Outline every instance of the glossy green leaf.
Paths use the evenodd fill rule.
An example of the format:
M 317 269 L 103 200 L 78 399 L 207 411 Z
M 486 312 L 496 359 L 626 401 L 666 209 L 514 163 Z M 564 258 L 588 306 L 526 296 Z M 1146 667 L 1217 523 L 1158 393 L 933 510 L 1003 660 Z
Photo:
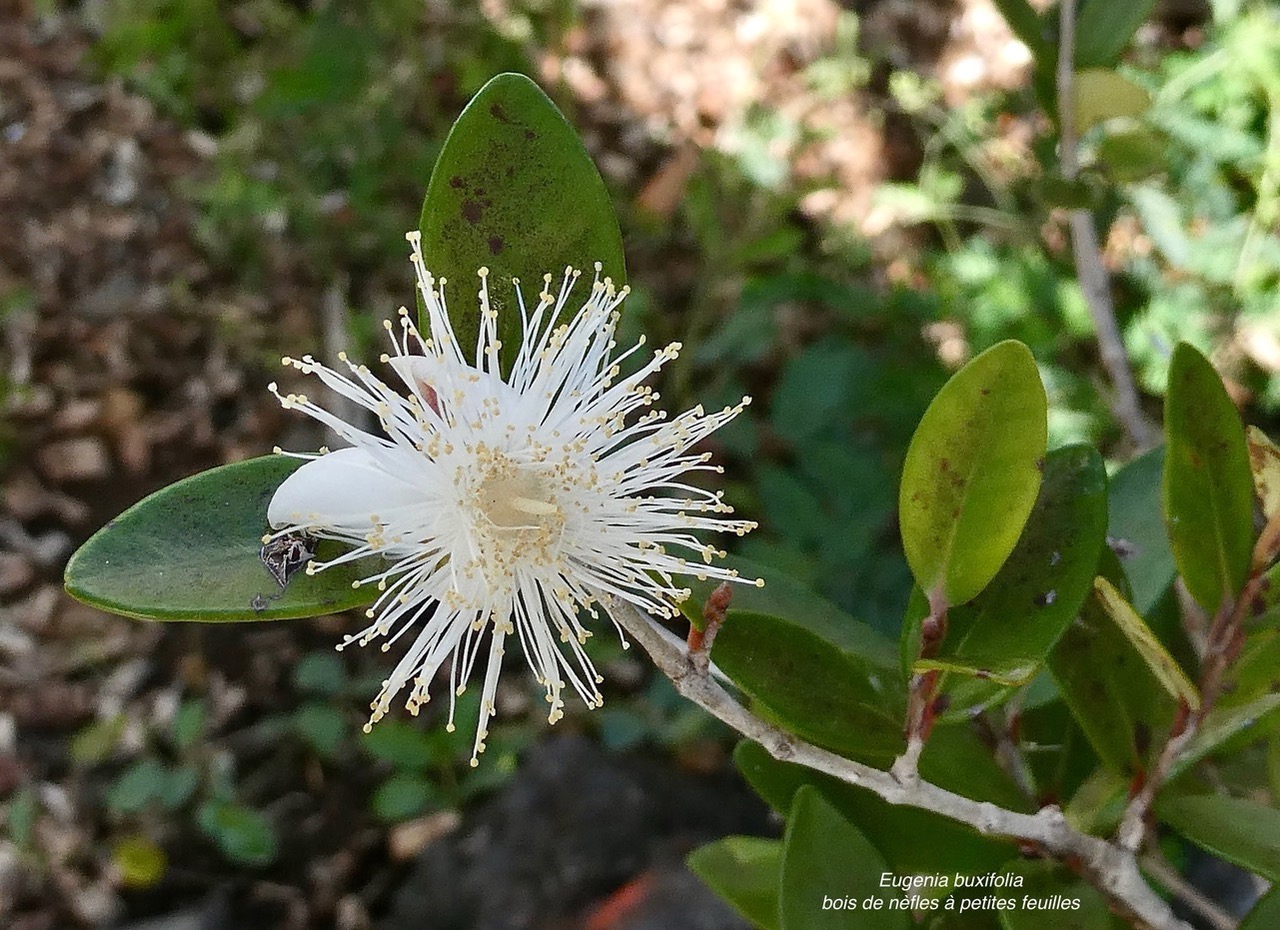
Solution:
M 267 505 L 279 484 L 302 463 L 283 456 L 265 456 L 216 468 L 177 482 L 145 498 L 103 527 L 73 555 L 64 572 L 69 594 L 94 607 L 139 619 L 211 622 L 300 618 L 338 612 L 370 602 L 376 591 L 351 588 L 354 581 L 377 572 L 382 560 L 366 559 L 310 576 L 298 570 L 283 591 L 260 560 L 261 538 L 267 530 Z M 339 544 L 324 542 L 318 550 L 319 558 L 331 557 L 342 550 Z
M 1091 591 L 1092 581 L 1105 540 L 1107 521 L 1107 481 L 1102 459 L 1091 447 L 1076 445 L 1053 450 L 1046 456 L 1042 483 L 1033 511 L 1011 556 L 983 592 L 972 603 L 955 611 L 952 621 L 958 643 L 937 660 L 944 669 L 961 673 L 965 678 L 950 677 L 941 687 L 950 697 L 950 713 L 960 715 L 991 700 L 1001 690 L 995 685 L 1018 686 L 1031 680 Z
M 880 878 L 886 869 L 883 857 L 859 830 L 849 822 L 812 787 L 800 787 L 792 804 L 783 846 L 779 900 L 780 930 L 848 930 L 852 925 L 864 930 L 906 930 L 911 924 L 910 912 L 888 908 L 864 910 L 860 906 L 866 897 L 878 897 L 886 901 L 899 897 L 897 889 L 880 887 Z M 856 903 L 856 911 L 825 907 L 824 897 Z
M 582 270 L 586 281 L 578 283 L 576 291 L 585 301 L 595 261 L 619 287 L 626 282 L 622 244 L 613 206 L 601 177 L 574 129 L 540 88 L 524 75 L 509 73 L 492 78 L 475 96 L 453 125 L 431 175 L 421 215 L 422 248 L 428 269 L 451 282 L 450 316 L 461 347 L 475 346 L 478 330 L 477 269 L 487 266 L 489 291 L 498 322 L 504 365 L 509 366 L 522 339 L 521 319 L 511 279 L 520 278 L 525 300 L 535 304 L 544 274 L 551 274 L 555 291 L 567 265 Z
M 754 925 L 762 930 L 779 930 L 779 889 L 783 846 L 782 841 L 748 836 L 730 836 L 703 846 L 691 853 L 686 860 L 689 869 Z
M 1002 930 L 1044 930 L 1047 926 L 1057 930 L 1127 930 L 1129 925 L 1113 914 L 1105 897 L 1094 887 L 1061 864 L 1046 861 L 1024 862 L 1010 865 L 1005 871 L 1022 877 L 1023 883 L 1016 893 L 999 895 L 1017 901 L 1017 908 L 998 911 Z M 1071 907 L 1035 909 L 1022 906 L 1026 897 L 1043 902 L 1073 902 Z
M 1145 617 L 1172 583 L 1176 569 L 1162 517 L 1161 484 L 1164 467 L 1164 446 L 1151 450 L 1128 463 L 1113 476 L 1109 483 L 1108 535 L 1132 588 L 1132 604 Z
M 1250 800 L 1214 795 L 1188 795 L 1160 798 L 1156 805 L 1156 816 L 1195 844 L 1220 857 L 1275 882 L 1280 880 L 1280 810 Z
M 782 618 L 859 657 L 870 666 L 892 670 L 896 660 L 894 644 L 880 632 L 859 620 L 778 569 L 738 556 L 730 555 L 719 563 L 738 572 L 742 578 L 765 580 L 763 586 L 733 585 L 730 613 L 740 610 L 768 614 Z M 702 627 L 702 609 L 708 597 L 719 583 L 688 577 L 683 580 L 693 593 L 680 606 L 686 617 L 697 627 Z
M 981 740 L 970 725 L 936 726 L 920 758 L 919 769 L 923 779 L 974 800 L 989 801 L 1007 809 L 1029 812 L 1036 806 L 1026 797 L 996 760 L 988 745 Z
M 1089 68 L 1077 72 L 1075 76 L 1075 103 L 1076 131 L 1082 134 L 1095 125 L 1110 119 L 1123 117 L 1134 118 L 1140 116 L 1150 107 L 1151 99 L 1147 91 L 1119 73 L 1105 68 Z
M 1107 67 L 1118 61 L 1139 27 L 1146 19 L 1155 4 L 1155 0 L 1087 0 L 1080 9 L 1076 25 L 1075 62 L 1078 68 Z
M 1280 886 L 1275 886 L 1257 902 L 1245 917 L 1237 930 L 1273 930 L 1280 925 Z
M 1014 845 L 981 835 L 971 828 L 919 809 L 889 804 L 867 789 L 857 787 L 799 765 L 778 761 L 756 742 L 744 741 L 736 747 L 733 758 L 739 771 L 757 793 L 780 814 L 789 816 L 796 791 L 807 785 L 819 790 L 825 799 L 862 832 L 883 855 L 890 869 L 900 874 L 982 873 L 990 871 L 1017 854 Z M 921 890 L 921 894 L 947 895 L 948 889 Z M 918 840 L 923 836 L 930 838 L 926 844 Z
M 928 408 L 911 441 L 904 464 L 899 503 L 901 530 L 907 559 L 918 584 L 926 592 L 941 590 L 949 604 L 965 603 L 983 590 L 1010 555 L 1037 498 L 1046 443 L 1046 397 L 1035 362 L 1025 344 L 1007 340 L 978 355 L 947 382 Z
M 1153 746 L 1159 746 L 1172 723 L 1176 704 L 1126 635 L 1119 629 L 1095 596 L 1087 598 L 1078 619 L 1069 626 L 1050 655 L 1049 667 L 1072 714 L 1103 762 L 1113 771 L 1126 779 L 1147 766 Z M 1123 583 L 1123 573 L 1114 554 L 1103 552 L 1103 573 L 1117 583 Z
M 1198 689 L 1120 592 L 1106 578 L 1098 577 L 1095 581 L 1095 592 L 1103 609 L 1129 641 L 1164 688 L 1176 699 L 1187 704 L 1192 710 L 1198 710 L 1201 702 Z
M 1182 342 L 1175 350 L 1169 371 L 1165 410 L 1166 457 L 1163 486 L 1164 514 L 1176 564 L 1190 593 L 1207 611 L 1216 612 L 1225 599 L 1233 599 L 1240 593 L 1250 567 L 1253 542 L 1253 482 L 1245 436 L 1240 417 L 1214 367 L 1194 347 Z
M 888 691 L 883 671 L 794 623 L 767 614 L 736 610 L 730 614 L 714 642 L 711 658 L 737 685 L 797 735 L 839 752 L 866 758 L 891 759 L 903 748 L 898 694 Z

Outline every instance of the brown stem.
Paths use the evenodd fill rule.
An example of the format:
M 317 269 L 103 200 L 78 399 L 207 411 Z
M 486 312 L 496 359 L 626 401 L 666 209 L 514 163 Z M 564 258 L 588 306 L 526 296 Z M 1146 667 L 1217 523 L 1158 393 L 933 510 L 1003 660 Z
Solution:
M 1092 213 L 1086 209 L 1072 209 L 1068 215 L 1077 278 L 1094 323 L 1101 362 L 1113 389 L 1111 404 L 1113 414 L 1125 430 L 1134 446 L 1141 450 L 1157 444 L 1159 433 L 1142 412 L 1140 400 L 1117 323 L 1109 276 L 1104 264 Z M 1074 63 L 1076 0 L 1061 0 L 1057 73 L 1056 77 L 1059 115 L 1059 157 L 1063 177 L 1069 181 L 1075 180 L 1079 173 L 1075 116 L 1075 67 Z

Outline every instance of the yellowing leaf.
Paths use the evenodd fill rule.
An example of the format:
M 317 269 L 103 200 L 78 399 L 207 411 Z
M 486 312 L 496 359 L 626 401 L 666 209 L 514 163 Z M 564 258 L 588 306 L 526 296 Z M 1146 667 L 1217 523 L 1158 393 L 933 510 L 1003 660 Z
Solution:
M 1093 126 L 1112 118 L 1123 117 L 1137 118 L 1150 107 L 1150 96 L 1144 89 L 1112 70 L 1101 68 L 1091 68 L 1077 72 L 1075 80 L 1075 112 L 1077 132 L 1083 133 Z
M 1280 449 L 1260 430 L 1253 426 L 1247 426 L 1246 433 L 1250 463 L 1256 492 L 1264 517 L 1269 519 L 1280 511 Z
M 1100 576 L 1095 579 L 1095 591 L 1104 610 L 1137 650 L 1156 677 L 1171 695 L 1183 701 L 1194 710 L 1198 710 L 1202 704 L 1196 687 L 1189 679 L 1178 664 L 1154 635 L 1141 617 L 1110 582 Z

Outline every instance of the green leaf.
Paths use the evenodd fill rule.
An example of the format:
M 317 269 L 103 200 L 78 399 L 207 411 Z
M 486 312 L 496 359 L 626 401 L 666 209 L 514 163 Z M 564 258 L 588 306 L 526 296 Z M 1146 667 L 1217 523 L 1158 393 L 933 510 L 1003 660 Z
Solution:
M 913 437 L 904 462 L 899 505 L 902 536 L 907 559 L 918 584 L 927 593 L 940 589 L 949 604 L 966 603 L 984 589 L 1011 553 L 1035 502 L 1040 485 L 1047 430 L 1046 397 L 1035 362 L 1025 344 L 1007 340 L 980 354 L 952 377 L 932 401 Z
M 1002 930 L 1043 930 L 1046 926 L 1058 930 L 1122 930 L 1130 926 L 1112 914 L 1106 898 L 1090 884 L 1058 863 L 1042 861 L 1038 862 L 1017 862 L 1004 871 L 1023 876 L 1023 885 L 1017 892 L 999 896 L 1013 898 L 1019 905 L 1013 909 L 998 911 Z M 1038 909 L 1024 908 L 1021 903 L 1025 897 L 1046 901 L 1056 897 L 1058 901 L 1072 902 L 1073 907 Z
M 299 707 L 293 716 L 293 724 L 295 729 L 311 746 L 319 755 L 327 757 L 333 755 L 341 745 L 347 734 L 347 722 L 343 714 L 330 705 L 318 702 L 308 702 Z
M 1159 745 L 1173 722 L 1175 703 L 1129 639 L 1106 613 L 1097 597 L 1088 597 L 1077 621 L 1069 625 L 1050 656 L 1049 667 L 1069 708 L 1094 749 L 1109 768 L 1126 779 L 1145 768 L 1153 747 Z M 1116 583 L 1123 583 L 1123 572 L 1114 554 L 1104 550 L 1101 571 Z
M 1230 706 L 1251 703 L 1258 698 L 1280 691 L 1280 629 L 1264 628 L 1249 632 L 1239 656 L 1226 672 L 1226 683 L 1217 706 Z
M 173 723 L 173 746 L 180 751 L 190 748 L 203 734 L 205 722 L 205 707 L 203 701 L 199 699 L 190 699 L 182 702 L 175 715 Z
M 381 819 L 388 822 L 397 822 L 411 818 L 438 804 L 435 787 L 427 780 L 415 775 L 397 774 L 381 784 L 370 799 L 373 812 Z
M 266 456 L 219 467 L 177 482 L 145 498 L 103 527 L 72 556 L 64 573 L 68 593 L 91 606 L 138 619 L 212 622 L 301 618 L 337 612 L 368 603 L 376 593 L 371 589 L 352 589 L 352 583 L 377 571 L 382 560 L 366 559 L 309 576 L 299 570 L 283 592 L 260 559 L 261 538 L 268 529 L 266 508 L 278 485 L 302 463 L 283 456 Z M 337 543 L 322 543 L 318 554 L 322 559 L 342 551 Z
M 742 578 L 764 580 L 764 586 L 733 585 L 730 615 L 740 610 L 777 616 L 805 629 L 832 644 L 857 656 L 870 666 L 892 670 L 897 661 L 895 645 L 876 629 L 852 616 L 811 589 L 806 587 L 778 569 L 739 556 L 731 555 L 720 562 L 726 567 L 738 571 Z M 693 594 L 679 605 L 686 617 L 698 628 L 702 627 L 702 608 L 711 593 L 720 583 L 689 578 L 683 579 Z
M 277 855 L 277 840 L 274 829 L 263 814 L 235 802 L 212 800 L 201 805 L 197 818 L 201 827 L 215 842 L 224 855 L 233 862 L 258 868 L 274 861 Z
M 937 726 L 926 745 L 919 764 L 920 773 L 924 779 L 970 799 L 991 802 L 1012 810 L 1028 812 L 1033 809 L 1032 801 L 1026 797 L 996 760 L 988 745 L 982 742 L 970 726 Z
M 1037 57 L 1044 44 L 1044 25 L 1039 13 L 1025 0 L 995 0 L 995 5 L 1019 40 Z
M 168 774 L 164 766 L 153 758 L 147 757 L 139 760 L 122 772 L 107 791 L 106 800 L 109 809 L 117 813 L 134 813 L 140 811 L 150 803 L 159 799 Z
M 861 910 L 862 900 L 872 896 L 887 900 L 899 897 L 897 889 L 880 887 L 880 878 L 886 867 L 880 853 L 857 828 L 846 820 L 812 787 L 800 787 L 793 802 L 783 845 L 779 900 L 780 930 L 847 930 L 851 925 L 863 930 L 906 930 L 911 924 L 909 911 L 888 909 Z M 856 918 L 847 909 L 827 908 L 826 898 L 852 902 L 858 905 Z
M 1162 445 L 1125 464 L 1110 480 L 1108 534 L 1132 588 L 1132 604 L 1145 617 L 1168 589 L 1177 571 L 1162 518 L 1161 489 L 1165 453 Z
M 1144 126 L 1108 129 L 1098 142 L 1097 155 L 1109 178 L 1118 183 L 1127 184 L 1142 181 L 1164 170 L 1168 163 L 1169 143 L 1166 137 Z
M 194 794 L 200 782 L 200 771 L 194 764 L 190 763 L 164 770 L 164 776 L 158 785 L 156 799 L 161 806 L 168 810 L 175 810 L 186 804 Z
M 1075 64 L 1080 68 L 1107 67 L 1117 62 L 1139 27 L 1146 19 L 1155 4 L 1155 0 L 1087 0 L 1080 10 L 1076 26 Z
M 1215 706 L 1198 727 L 1194 737 L 1179 756 L 1171 768 L 1168 778 L 1172 780 L 1208 756 L 1223 753 L 1257 741 L 1269 735 L 1280 723 L 1280 693 L 1268 693 L 1248 703 L 1229 706 Z
M 1095 125 L 1110 119 L 1123 117 L 1134 118 L 1140 116 L 1150 107 L 1151 99 L 1146 90 L 1114 71 L 1104 68 L 1089 68 L 1077 72 L 1075 76 L 1075 103 L 1076 131 L 1082 134 Z
M 1243 427 L 1237 411 L 1213 366 L 1191 344 L 1179 343 L 1170 366 L 1165 408 L 1166 457 L 1163 488 L 1164 513 L 1175 561 L 1190 593 L 1207 611 L 1216 612 L 1225 600 L 1233 600 L 1243 588 L 1250 566 L 1253 542 L 1253 481 Z
M 1198 690 L 1179 665 L 1123 596 L 1109 581 L 1099 576 L 1095 581 L 1095 591 L 1103 609 L 1129 641 L 1164 688 L 1176 699 L 1187 704 L 1193 710 L 1198 710 L 1201 702 Z
M 690 854 L 686 860 L 689 869 L 744 917 L 763 930 L 779 930 L 778 902 L 782 855 L 782 841 L 746 836 L 730 836 L 701 847 Z
M 882 673 L 855 655 L 837 647 L 794 623 L 766 614 L 737 610 L 730 614 L 714 642 L 712 655 L 715 662 L 738 686 L 796 734 L 840 753 L 891 760 L 904 747 L 899 714 L 892 711 L 901 696 L 888 693 Z
M 1280 925 L 1280 886 L 1276 886 L 1261 898 L 1246 915 L 1238 930 L 1272 930 Z
M 1027 683 L 1036 673 L 1091 591 L 1092 581 L 1105 540 L 1107 520 L 1107 480 L 1102 459 L 1091 447 L 1076 445 L 1059 448 L 1046 455 L 1043 479 L 1034 509 L 1011 556 L 982 594 L 952 618 L 953 627 L 963 627 L 963 636 L 951 654 L 939 658 L 940 667 L 966 675 L 966 680 L 944 682 L 942 689 L 951 695 L 950 713 L 957 715 L 989 701 L 1000 689 L 994 685 L 1018 686 Z
M 294 669 L 293 680 L 295 687 L 304 692 L 327 696 L 339 694 L 347 685 L 347 675 L 345 666 L 338 655 L 332 649 L 308 653 Z
M 1157 816 L 1195 844 L 1224 859 L 1275 882 L 1280 880 L 1280 810 L 1250 800 L 1215 795 L 1188 795 L 1162 798 L 1156 804 Z
M 777 761 L 759 744 L 744 740 L 735 748 L 734 761 L 739 771 L 757 793 L 780 814 L 789 816 L 797 790 L 807 785 L 820 791 L 825 800 L 862 831 L 884 857 L 889 867 L 899 874 L 985 873 L 1017 854 L 1013 845 L 982 836 L 971 828 L 918 809 L 889 804 L 874 793 L 796 764 Z M 940 888 L 936 893 L 944 897 L 949 891 Z M 932 893 L 929 889 L 921 889 L 922 896 Z M 928 842 L 919 842 L 921 836 L 928 836 Z
M 495 76 L 479 91 L 454 123 L 432 172 L 421 214 L 422 248 L 429 270 L 452 281 L 451 321 L 461 347 L 476 345 L 480 310 L 474 297 L 478 268 L 489 267 L 489 292 L 498 320 L 504 367 L 510 365 L 520 344 L 523 330 L 511 278 L 520 278 L 525 299 L 535 304 L 545 274 L 552 274 L 554 292 L 567 265 L 582 270 L 587 279 L 574 290 L 585 301 L 594 263 L 603 262 L 603 272 L 620 287 L 626 282 L 622 242 L 612 203 L 602 180 L 578 136 L 551 100 L 526 76 L 511 73 Z
M 72 760 L 79 764 L 90 765 L 102 762 L 114 754 L 127 727 L 128 719 L 126 715 L 118 713 L 109 717 L 97 720 L 78 731 L 71 743 L 69 752 Z
M 421 769 L 427 767 L 437 756 L 436 746 L 429 736 L 410 723 L 394 719 L 379 721 L 368 733 L 361 734 L 363 745 L 370 754 L 399 768 L 408 769 Z

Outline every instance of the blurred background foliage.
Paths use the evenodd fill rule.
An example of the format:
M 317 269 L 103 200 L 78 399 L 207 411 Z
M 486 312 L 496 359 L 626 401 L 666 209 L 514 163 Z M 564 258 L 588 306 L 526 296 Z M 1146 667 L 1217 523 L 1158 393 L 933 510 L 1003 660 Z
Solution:
M 633 289 L 623 335 L 685 344 L 661 387 L 668 408 L 723 405 L 749 392 L 756 402 L 717 438 L 733 504 L 762 524 L 737 551 L 784 570 L 885 632 L 896 632 L 910 587 L 895 521 L 897 479 L 909 435 L 948 372 L 996 341 L 1016 337 L 1032 347 L 1050 394 L 1050 447 L 1083 438 L 1121 462 L 1131 453 L 1109 411 L 1091 323 L 1071 263 L 1064 209 L 1085 203 L 1098 217 L 1125 342 L 1154 418 L 1173 345 L 1188 339 L 1212 356 L 1251 421 L 1274 426 L 1280 410 L 1280 237 L 1280 13 L 1264 0 L 1161 4 L 1119 69 L 1151 98 L 1149 109 L 1092 126 L 1082 137 L 1083 176 L 1064 182 L 1025 53 L 987 2 L 726 4 L 645 2 L 652 29 L 621 21 L 638 13 L 584 0 L 365 0 L 349 3 L 278 0 L 102 0 L 69 6 L 42 0 L 24 15 L 34 33 L 83 30 L 89 79 L 146 99 L 156 121 L 175 126 L 198 162 L 172 182 L 191 218 L 196 270 L 165 282 L 178 308 L 236 306 L 242 295 L 266 295 L 266 310 L 218 316 L 214 328 L 256 392 L 282 352 L 375 351 L 380 320 L 410 297 L 403 233 L 414 225 L 432 163 L 459 108 L 493 74 L 510 69 L 534 75 L 583 134 L 618 202 Z M 378 680 L 378 657 L 313 653 L 332 637 L 323 626 L 300 636 L 284 704 L 259 716 L 239 739 L 260 747 L 282 739 L 290 752 L 367 786 L 368 810 L 386 824 L 465 804 L 514 771 L 514 758 L 544 727 L 527 694 L 510 696 L 481 771 L 471 772 L 455 735 L 388 720 L 361 736 L 364 697 Z M 188 683 L 185 696 L 139 730 L 116 709 L 79 729 L 61 766 L 110 773 L 104 796 L 118 869 L 139 887 L 165 871 L 152 818 L 184 810 L 231 863 L 268 863 L 279 853 L 272 825 L 259 813 L 272 789 L 245 785 L 210 734 L 229 719 Z M 571 722 L 618 749 L 647 745 L 696 759 L 725 734 L 600 636 L 596 647 L 620 700 Z M 44 311 L 29 281 L 0 277 L 0 317 L 9 322 Z M 29 849 L 38 794 L 26 786 L 11 798 L 7 832 L 18 850 Z M 171 633 L 176 653 L 228 642 L 222 632 Z M 32 451 L 9 415 L 0 428 L 10 466 Z M 720 56 L 754 76 L 736 99 L 726 72 L 705 72 Z M 128 503 L 162 480 L 148 472 L 112 497 Z M 9 369 L 5 386 L 19 406 L 32 388 Z M 203 455 L 205 459 L 264 452 L 271 441 Z M 685 67 L 665 88 L 654 76 L 676 59 Z M 297 425 L 274 420 L 262 429 L 280 435 Z M 761 39 L 779 22 L 782 38 L 772 47 Z M 214 461 L 171 462 L 189 472 Z

